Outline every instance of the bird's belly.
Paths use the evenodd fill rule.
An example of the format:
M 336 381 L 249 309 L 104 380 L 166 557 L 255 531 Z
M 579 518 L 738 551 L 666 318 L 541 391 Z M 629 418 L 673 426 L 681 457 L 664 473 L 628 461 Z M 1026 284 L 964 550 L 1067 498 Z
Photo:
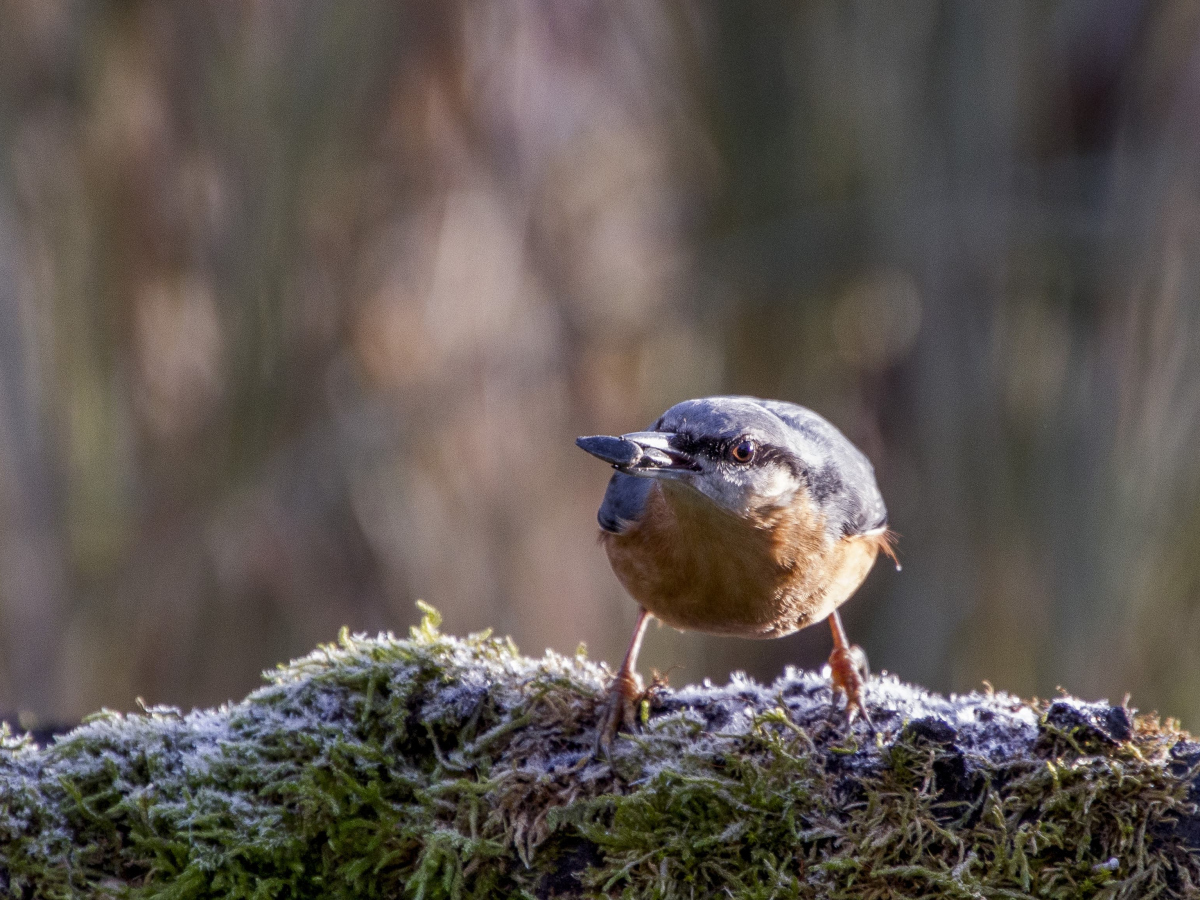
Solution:
M 639 597 L 630 586 L 631 581 L 621 580 L 646 609 L 663 622 L 678 629 L 749 638 L 771 638 L 789 634 L 811 623 L 815 619 L 806 612 L 803 598 L 793 597 L 758 583 L 726 584 L 716 581 L 700 584 L 694 579 L 672 584 L 644 585 Z
M 875 558 L 875 545 L 853 539 L 830 542 L 820 524 L 810 518 L 752 525 L 718 510 L 678 508 L 660 495 L 652 498 L 646 517 L 623 534 L 604 534 L 604 542 L 613 570 L 626 589 L 648 611 L 667 624 L 680 629 L 754 638 L 781 637 L 826 617 L 861 584 Z

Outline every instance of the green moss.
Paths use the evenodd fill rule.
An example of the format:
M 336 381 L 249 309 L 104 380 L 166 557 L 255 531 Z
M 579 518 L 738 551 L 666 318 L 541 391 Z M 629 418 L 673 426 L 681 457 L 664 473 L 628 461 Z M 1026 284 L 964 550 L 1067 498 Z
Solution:
M 1010 744 L 971 744 L 937 717 L 919 718 L 922 706 L 949 710 L 948 702 L 892 684 L 893 723 L 877 741 L 849 733 L 814 676 L 793 676 L 768 689 L 749 684 L 655 695 L 644 733 L 620 739 L 612 762 L 590 757 L 605 672 L 582 656 L 523 659 L 509 641 L 483 634 L 460 640 L 439 634 L 436 613 L 430 609 L 409 640 L 342 638 L 271 674 L 270 684 L 239 704 L 184 716 L 165 708 L 128 716 L 105 711 L 48 749 L 0 732 L 0 884 L 14 897 L 247 898 L 435 898 L 587 896 L 658 897 L 1133 897 L 1194 895 L 1200 882 L 1200 865 L 1186 835 L 1200 823 L 1187 799 L 1194 779 L 1180 732 L 1141 717 L 1125 740 L 1006 698 L 974 698 L 979 709 L 1016 709 L 1005 727 L 1021 732 Z

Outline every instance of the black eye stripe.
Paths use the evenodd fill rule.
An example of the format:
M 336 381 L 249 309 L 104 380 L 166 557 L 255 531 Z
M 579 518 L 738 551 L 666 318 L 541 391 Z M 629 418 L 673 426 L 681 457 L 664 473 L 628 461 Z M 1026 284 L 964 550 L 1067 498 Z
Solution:
M 799 465 L 793 454 L 778 446 L 762 442 L 746 435 L 741 435 L 731 438 L 721 438 L 699 437 L 683 432 L 677 432 L 672 444 L 682 452 L 697 456 L 702 456 L 717 462 L 729 461 L 732 447 L 744 440 L 751 440 L 755 446 L 754 455 L 749 464 L 757 466 L 769 463 L 777 463 L 785 466 L 797 477 L 801 477 L 804 471 Z
M 676 436 L 671 441 L 672 446 L 682 452 L 695 456 L 702 455 L 708 455 L 709 450 L 708 443 L 702 439 L 698 439 L 684 432 L 675 432 Z

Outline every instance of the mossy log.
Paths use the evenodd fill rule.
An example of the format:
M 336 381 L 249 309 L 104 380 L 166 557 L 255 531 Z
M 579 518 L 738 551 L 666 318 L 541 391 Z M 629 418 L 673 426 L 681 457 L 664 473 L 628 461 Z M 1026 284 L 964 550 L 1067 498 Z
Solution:
M 879 733 L 849 725 L 821 676 L 791 670 L 769 687 L 736 676 L 728 686 L 654 690 L 643 706 L 643 730 L 619 739 L 609 760 L 591 755 L 607 671 L 582 656 L 524 659 L 508 641 L 481 634 L 461 640 L 439 634 L 432 610 L 409 639 L 347 637 L 271 674 L 270 684 L 236 705 L 186 714 L 159 707 L 134 716 L 103 712 L 44 749 L 4 731 L 0 765 L 0 888 L 13 897 L 255 898 L 630 897 L 863 898 L 1188 897 L 1200 894 L 1199 746 L 1175 728 L 1122 707 L 1065 699 L 1029 703 L 998 692 L 943 698 L 883 677 L 869 682 L 868 704 Z

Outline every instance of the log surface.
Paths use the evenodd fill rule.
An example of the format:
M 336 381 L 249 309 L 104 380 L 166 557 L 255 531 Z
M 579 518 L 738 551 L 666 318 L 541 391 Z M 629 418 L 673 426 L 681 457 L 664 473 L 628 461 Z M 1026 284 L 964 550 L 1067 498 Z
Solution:
M 643 707 L 643 730 L 618 741 L 610 760 L 591 756 L 607 670 L 582 656 L 526 659 L 506 640 L 479 634 L 460 640 L 439 634 L 434 611 L 406 639 L 349 637 L 269 674 L 269 684 L 238 704 L 186 714 L 164 707 L 129 716 L 105 711 L 45 748 L 3 730 L 0 751 L 0 888 L 10 897 L 312 898 L 573 897 L 1098 897 L 1193 897 L 1200 894 L 1200 746 L 1176 728 L 1122 707 L 1068 698 L 1032 703 L 999 692 L 941 697 L 884 676 L 868 683 L 868 704 L 879 733 L 847 723 L 822 676 L 790 670 L 768 687 L 736 675 L 728 685 L 654 689 Z

